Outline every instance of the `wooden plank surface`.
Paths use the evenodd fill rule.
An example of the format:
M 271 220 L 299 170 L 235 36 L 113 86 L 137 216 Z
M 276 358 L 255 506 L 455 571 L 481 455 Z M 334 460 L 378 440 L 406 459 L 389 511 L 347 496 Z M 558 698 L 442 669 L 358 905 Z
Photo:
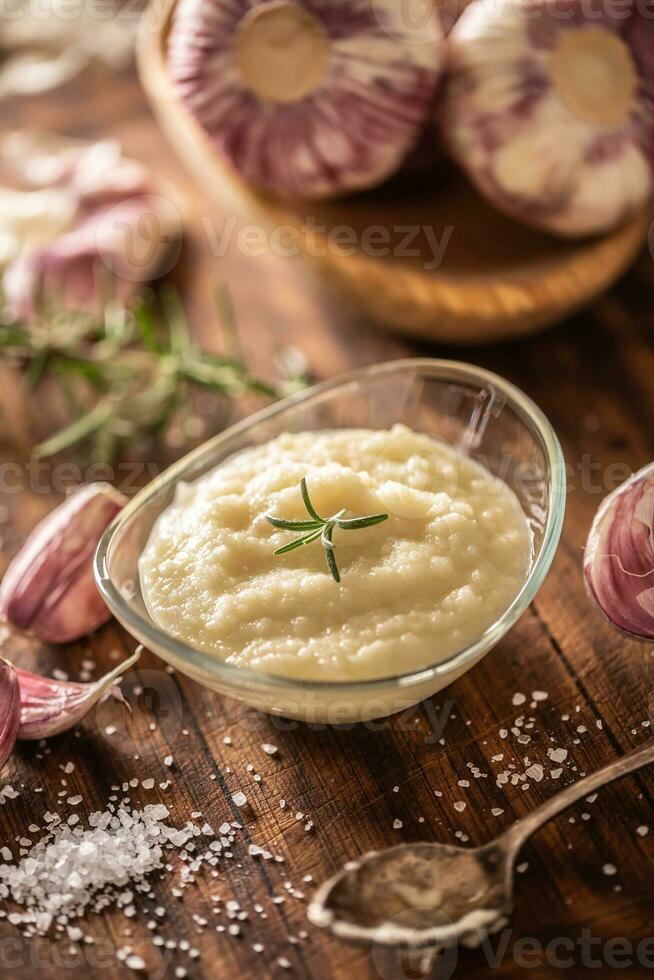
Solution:
M 560 435 L 569 469 L 569 500 L 563 540 L 552 570 L 531 610 L 489 657 L 436 699 L 379 725 L 338 731 L 275 721 L 166 672 L 162 663 L 147 653 L 126 686 L 142 685 L 145 695 L 130 694 L 133 716 L 106 704 L 78 730 L 40 746 L 22 743 L 1 777 L 20 794 L 0 807 L 2 842 L 18 837 L 49 808 L 67 812 L 67 793 L 84 793 L 84 808 L 103 808 L 115 784 L 155 777 L 155 790 L 132 789 L 134 802 L 164 802 L 179 825 L 195 810 L 215 826 L 228 819 L 242 822 L 231 861 L 220 864 L 217 878 L 203 872 L 180 900 L 170 897 L 171 876 L 155 881 L 156 900 L 167 909 L 158 931 L 165 939 L 186 939 L 200 954 L 152 946 L 147 914 L 128 920 L 116 911 L 93 917 L 84 928 L 96 941 L 71 952 L 69 942 L 22 939 L 15 927 L 0 922 L 0 969 L 6 977 L 126 976 L 129 971 L 115 959 L 115 948 L 128 944 L 144 957 L 153 976 L 172 976 L 182 966 L 190 977 L 400 978 L 420 975 L 416 962 L 398 963 L 378 949 L 349 948 L 321 934 L 306 922 L 306 898 L 315 884 L 362 851 L 408 840 L 483 843 L 584 772 L 589 772 L 648 738 L 652 695 L 650 650 L 622 639 L 605 625 L 585 597 L 580 571 L 584 541 L 599 500 L 631 470 L 654 458 L 654 261 L 648 251 L 612 293 L 574 320 L 541 336 L 498 347 L 461 350 L 410 344 L 380 333 L 320 290 L 299 260 L 243 255 L 234 238 L 224 254 L 214 254 L 223 219 L 185 175 L 151 118 L 133 74 L 114 77 L 98 70 L 37 101 L 4 107 L 0 124 L 44 126 L 78 136 L 116 135 L 130 154 L 151 164 L 175 183 L 187 226 L 183 288 L 197 334 L 208 347 L 217 342 L 209 300 L 214 283 L 227 280 L 233 292 L 244 350 L 252 366 L 271 376 L 280 343 L 297 345 L 306 355 L 313 378 L 327 378 L 346 368 L 409 354 L 463 357 L 508 376 L 544 408 Z M 631 958 L 625 977 L 648 976 L 654 962 L 654 894 L 654 773 L 646 770 L 611 787 L 550 824 L 525 848 L 512 927 L 483 950 L 466 951 L 435 961 L 434 977 L 558 977 L 567 956 L 567 976 L 608 975 Z M 37 483 L 16 443 L 17 421 L 2 433 L 4 474 L 23 473 L 20 494 L 2 480 L 2 567 L 56 497 L 44 491 L 52 472 Z M 8 640 L 3 653 L 44 673 L 59 668 L 78 678 L 84 659 L 93 659 L 95 676 L 133 649 L 131 639 L 112 623 L 89 641 L 54 651 Z M 237 937 L 215 929 L 230 922 L 224 911 L 214 914 L 214 896 L 236 900 L 248 914 Z M 522 773 L 534 763 L 544 765 L 545 776 L 497 785 L 498 773 Z M 283 856 L 283 863 L 249 856 L 250 842 Z M 547 750 L 565 746 L 570 756 L 559 766 L 549 760 Z M 239 789 L 248 795 L 249 807 L 239 811 L 231 797 Z M 261 751 L 264 741 L 279 746 L 275 757 Z M 603 874 L 605 863 L 616 865 L 616 876 Z M 525 705 L 513 704 L 518 691 L 528 696 Z M 532 707 L 532 691 L 548 694 Z M 70 760 L 76 767 L 68 776 L 60 769 Z M 171 769 L 162 764 L 168 752 L 175 758 Z

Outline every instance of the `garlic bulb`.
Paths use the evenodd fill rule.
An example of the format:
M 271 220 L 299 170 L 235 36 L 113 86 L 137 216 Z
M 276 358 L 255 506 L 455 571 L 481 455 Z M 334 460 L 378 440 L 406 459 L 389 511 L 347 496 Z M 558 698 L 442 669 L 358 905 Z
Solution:
M 637 473 L 604 500 L 595 518 L 587 544 L 584 562 L 584 573 L 587 590 L 611 624 L 631 637 L 642 640 L 654 640 L 654 462 Z
M 231 166 L 252 185 L 280 196 L 327 197 L 375 185 L 397 170 L 416 143 L 431 106 L 444 57 L 445 46 L 436 9 L 422 5 L 423 16 L 418 24 L 396 0 L 179 0 L 169 40 L 168 65 L 178 95 Z
M 636 0 L 626 0 L 612 17 L 610 8 L 589 11 L 582 0 L 477 0 L 464 12 L 450 34 L 451 71 L 441 116 L 445 137 L 454 156 L 483 194 L 501 209 L 522 220 L 563 236 L 599 233 L 618 225 L 646 204 L 654 190 L 654 20 Z

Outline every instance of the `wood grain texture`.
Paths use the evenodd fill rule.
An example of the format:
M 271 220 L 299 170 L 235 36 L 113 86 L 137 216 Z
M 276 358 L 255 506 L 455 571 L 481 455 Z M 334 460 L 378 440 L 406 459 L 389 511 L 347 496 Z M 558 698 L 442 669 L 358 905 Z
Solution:
M 162 126 L 180 159 L 220 210 L 233 205 L 264 227 L 280 249 L 298 248 L 330 288 L 369 317 L 403 335 L 465 345 L 510 338 L 534 332 L 575 312 L 612 284 L 634 259 L 647 235 L 651 214 L 646 212 L 608 236 L 584 241 L 557 239 L 519 224 L 490 207 L 444 160 L 435 174 L 409 173 L 382 188 L 336 201 L 279 203 L 252 191 L 219 158 L 206 134 L 177 99 L 166 70 L 166 41 L 176 0 L 165 0 L 150 7 L 139 34 L 140 78 Z
M 380 951 L 345 946 L 321 934 L 306 923 L 306 901 L 288 895 L 285 881 L 309 895 L 305 874 L 319 882 L 359 852 L 417 838 L 456 843 L 458 832 L 481 844 L 569 782 L 639 743 L 647 736 L 652 692 L 650 650 L 622 639 L 605 625 L 585 597 L 580 571 L 583 544 L 600 497 L 631 470 L 654 458 L 654 262 L 647 251 L 626 278 L 594 308 L 542 336 L 470 351 L 468 359 L 510 377 L 545 409 L 560 435 L 570 470 L 570 495 L 563 540 L 552 570 L 531 610 L 490 656 L 437 698 L 377 729 L 323 730 L 279 723 L 166 673 L 161 662 L 146 654 L 129 685 L 142 682 L 148 697 L 133 696 L 133 718 L 107 705 L 73 733 L 52 740 L 45 748 L 22 744 L 1 776 L 21 793 L 0 807 L 0 837 L 11 842 L 48 809 L 69 812 L 58 792 L 83 792 L 88 810 L 104 806 L 113 786 L 136 777 L 172 781 L 168 791 L 131 790 L 135 802 L 165 801 L 178 824 L 198 809 L 211 824 L 239 818 L 244 824 L 242 839 L 216 879 L 202 873 L 180 901 L 171 897 L 169 876 L 155 882 L 156 898 L 167 910 L 160 932 L 167 937 L 186 937 L 200 952 L 199 958 L 151 947 L 145 915 L 128 921 L 114 911 L 88 920 L 86 929 L 96 940 L 79 955 L 68 954 L 69 943 L 23 940 L 13 926 L 0 922 L 0 969 L 6 978 L 127 977 L 112 950 L 128 942 L 143 956 L 153 975 L 172 977 L 179 964 L 195 979 L 297 976 L 309 980 L 419 976 L 416 962 L 398 963 Z M 198 336 L 206 346 L 218 346 L 210 294 L 217 280 L 231 283 L 245 352 L 254 367 L 270 375 L 282 343 L 298 345 L 316 378 L 404 354 L 461 356 L 446 345 L 414 345 L 382 335 L 320 287 L 300 260 L 243 253 L 235 233 L 224 248 L 216 248 L 215 238 L 236 214 L 205 207 L 203 188 L 186 177 L 156 126 L 133 74 L 114 76 L 98 69 L 50 96 L 3 107 L 2 125 L 40 125 L 78 136 L 116 135 L 128 153 L 151 164 L 177 187 L 177 198 L 188 223 L 184 264 L 178 272 Z M 654 771 L 645 771 L 606 790 L 548 826 L 525 848 L 511 929 L 483 949 L 436 961 L 433 976 L 440 978 L 611 976 L 606 945 L 622 937 L 634 946 L 654 935 Z M 46 490 L 59 471 L 29 473 L 14 425 L 2 421 L 2 506 L 10 512 L 2 527 L 2 570 L 30 528 L 58 498 Z M 132 640 L 112 623 L 87 642 L 54 651 L 11 641 L 2 652 L 45 673 L 58 666 L 78 677 L 84 657 L 93 657 L 97 674 L 133 648 Z M 250 913 L 237 938 L 215 931 L 229 920 L 210 911 L 215 894 L 238 901 Z M 495 774 L 513 764 L 523 772 L 526 758 L 545 765 L 546 777 L 528 786 L 496 786 Z M 551 778 L 546 749 L 562 745 L 571 752 L 558 781 Z M 529 744 L 520 744 L 510 730 L 519 714 L 536 719 Z M 245 853 L 251 841 L 285 857 L 284 864 L 262 861 Z M 648 956 L 621 972 L 632 979 L 651 975 L 652 942 Z M 519 942 L 531 938 L 543 945 L 562 940 L 546 958 Z M 231 798 L 238 789 L 247 793 L 251 807 L 239 813 Z M 548 699 L 530 710 L 530 693 L 547 691 Z M 552 962 L 553 951 L 573 963 L 566 971 Z M 263 754 L 263 741 L 279 746 L 277 757 Z M 516 691 L 528 695 L 525 707 L 511 704 Z M 257 785 L 245 767 L 251 762 L 263 778 Z M 607 861 L 619 870 L 613 878 L 601 873 Z M 59 768 L 71 759 L 77 768 L 68 776 Z M 103 734 L 111 722 L 119 728 L 115 737 Z M 175 758 L 172 770 L 162 764 L 168 752 Z M 315 823 L 307 832 L 297 811 Z M 652 827 L 647 837 L 635 833 L 643 824 Z M 488 774 L 474 779 L 469 764 Z M 209 920 L 201 930 L 193 915 Z

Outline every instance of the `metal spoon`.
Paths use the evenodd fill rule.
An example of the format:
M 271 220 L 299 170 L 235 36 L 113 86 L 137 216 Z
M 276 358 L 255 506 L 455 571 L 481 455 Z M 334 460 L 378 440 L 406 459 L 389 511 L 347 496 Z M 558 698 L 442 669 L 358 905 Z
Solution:
M 422 843 L 406 844 L 367 854 L 347 865 L 318 889 L 308 910 L 310 920 L 342 939 L 371 944 L 447 947 L 460 943 L 467 946 L 477 946 L 486 935 L 504 927 L 512 910 L 513 870 L 517 855 L 525 841 L 545 823 L 580 799 L 598 788 L 654 761 L 654 738 L 645 744 L 567 788 L 522 820 L 512 825 L 500 838 L 480 848 L 468 849 L 439 844 Z

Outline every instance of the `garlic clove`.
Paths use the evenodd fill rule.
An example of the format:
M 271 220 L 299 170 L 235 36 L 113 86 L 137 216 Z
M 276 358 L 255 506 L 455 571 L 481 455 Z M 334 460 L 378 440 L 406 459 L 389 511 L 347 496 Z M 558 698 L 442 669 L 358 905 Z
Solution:
M 440 117 L 446 144 L 481 192 L 502 210 L 523 221 L 560 235 L 583 235 L 604 232 L 620 224 L 647 204 L 654 190 L 654 118 L 651 107 L 654 96 L 654 23 L 637 4 L 628 4 L 623 17 L 611 17 L 609 11 L 590 14 L 582 0 L 567 0 L 564 10 L 544 0 L 479 0 L 466 9 L 450 34 L 450 72 Z
M 181 222 L 179 212 L 172 200 L 151 190 L 148 172 L 139 162 L 123 157 L 118 143 L 111 141 L 86 142 L 25 130 L 0 137 L 0 165 L 33 189 L 25 192 L 0 187 L 0 243 L 4 268 L 2 279 L 3 304 L 10 317 L 28 321 L 39 316 L 47 302 L 78 311 L 96 313 L 109 298 L 123 304 L 175 262 L 181 242 Z
M 142 647 L 139 647 L 131 657 L 122 662 L 96 682 L 90 683 L 64 682 L 42 677 L 17 668 L 16 672 L 20 689 L 18 740 L 35 740 L 51 737 L 70 729 L 80 721 L 94 705 L 111 697 L 125 701 L 119 686 L 119 678 L 138 661 Z
M 229 164 L 250 184 L 281 197 L 323 198 L 374 186 L 396 171 L 416 144 L 429 112 L 445 58 L 445 42 L 436 6 L 421 5 L 421 18 L 412 18 L 397 0 L 319 0 L 313 2 L 286 0 L 181 0 L 176 9 L 168 46 L 168 66 L 177 94 Z
M 654 462 L 637 473 L 604 500 L 594 520 L 587 543 L 584 560 L 584 575 L 587 591 L 611 625 L 633 638 L 654 641 Z
M 169 243 L 175 240 L 177 228 L 166 203 L 160 206 L 162 199 L 145 195 L 137 195 L 114 204 L 96 208 L 72 228 L 42 246 L 22 251 L 6 268 L 3 279 L 4 298 L 9 315 L 19 320 L 30 320 L 37 317 L 48 297 L 54 297 L 61 308 L 79 311 L 97 312 L 106 294 L 102 283 L 111 278 L 111 299 L 122 305 L 127 304 L 145 283 L 156 278 L 169 251 Z
M 17 737 L 20 719 L 20 699 L 19 684 L 15 669 L 12 664 L 0 658 L 0 772 L 11 754 Z
M 32 632 L 46 642 L 61 643 L 79 639 L 109 620 L 111 615 L 95 585 L 92 567 L 93 553 L 104 531 L 126 502 L 126 497 L 108 484 L 96 483 L 81 488 L 69 496 L 65 502 L 49 514 L 33 531 L 18 554 L 11 563 L 0 586 L 0 613 L 13 625 Z

